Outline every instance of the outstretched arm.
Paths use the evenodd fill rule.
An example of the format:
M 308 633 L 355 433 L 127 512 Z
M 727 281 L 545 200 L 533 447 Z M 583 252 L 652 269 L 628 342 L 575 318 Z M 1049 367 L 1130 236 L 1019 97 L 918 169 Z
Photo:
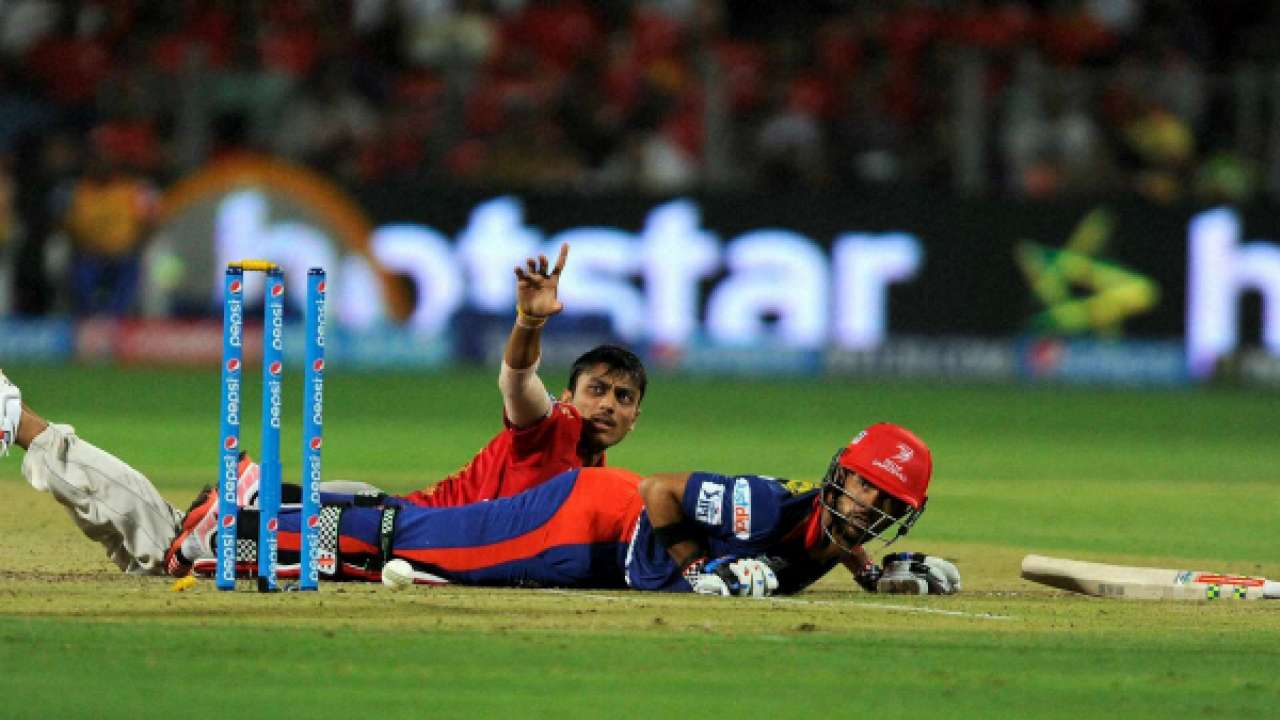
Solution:
M 569 244 L 562 244 L 555 266 L 550 268 L 546 256 L 526 259 L 527 268 L 516 267 L 514 271 L 517 279 L 517 316 L 505 349 L 503 367 L 500 372 L 499 383 L 508 419 L 514 426 L 523 427 L 532 424 L 547 414 L 551 402 L 545 387 L 536 374 L 540 353 L 541 330 L 549 317 L 564 309 L 557 296 L 559 279 L 567 259 Z

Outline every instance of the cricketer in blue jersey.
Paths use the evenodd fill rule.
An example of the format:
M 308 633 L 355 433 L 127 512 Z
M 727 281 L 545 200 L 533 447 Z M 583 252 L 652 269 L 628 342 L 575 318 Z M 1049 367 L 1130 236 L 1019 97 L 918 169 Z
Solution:
M 647 481 L 646 488 L 652 498 L 663 492 L 679 493 L 681 515 L 688 524 L 692 556 L 673 557 L 647 511 L 641 515 L 625 565 L 627 585 L 640 590 L 686 591 L 695 589 L 693 581 L 708 561 L 718 558 L 764 558 L 778 583 L 771 592 L 786 594 L 798 592 L 828 573 L 841 559 L 813 551 L 827 543 L 821 529 L 822 512 L 817 488 L 799 492 L 776 478 L 754 475 L 729 476 L 697 471 L 684 477 L 683 488 L 679 488 L 681 476 L 658 476 Z
M 408 561 L 426 584 L 450 582 L 463 584 L 532 587 L 610 588 L 761 596 L 802 591 L 837 565 L 846 565 L 865 589 L 949 593 L 959 587 L 958 571 L 943 559 L 915 554 L 896 554 L 885 570 L 867 562 L 863 546 L 874 541 L 888 545 L 910 529 L 925 507 L 932 464 L 928 448 L 915 435 L 898 426 L 882 423 L 869 427 L 835 455 L 821 484 L 805 491 L 775 478 L 753 475 L 728 476 L 701 472 L 642 477 L 621 468 L 584 468 L 567 471 L 526 492 L 493 501 L 452 508 L 420 507 L 389 497 L 325 496 L 333 537 L 322 571 L 333 579 L 378 580 L 382 566 L 392 558 Z M 296 569 L 298 515 L 295 509 L 281 512 L 280 545 L 283 576 Z M 252 573 L 252 551 L 247 549 L 243 568 Z M 197 571 L 212 569 L 208 559 L 196 563 Z M 237 523 L 251 533 L 256 522 Z

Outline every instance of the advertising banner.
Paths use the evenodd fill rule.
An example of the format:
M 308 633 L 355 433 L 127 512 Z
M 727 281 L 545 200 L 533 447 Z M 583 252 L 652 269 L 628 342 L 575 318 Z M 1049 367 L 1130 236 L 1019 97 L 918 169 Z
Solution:
M 852 371 L 922 362 L 987 379 L 1014 373 L 1033 378 L 1111 377 L 1164 382 L 1208 377 L 1239 349 L 1259 348 L 1280 356 L 1280 222 L 1263 210 L 1167 208 L 1134 201 L 1097 205 L 945 200 L 920 192 L 897 194 L 746 194 L 667 198 L 557 194 L 492 195 L 445 192 L 418 184 L 322 189 L 264 171 L 257 176 L 225 174 L 205 183 L 187 182 L 169 204 L 167 245 L 184 272 L 156 306 L 182 310 L 217 307 L 218 270 L 226 259 L 252 256 L 281 262 L 295 274 L 317 264 L 330 270 L 336 326 L 352 332 L 401 327 L 422 336 L 451 335 L 458 356 L 480 360 L 492 351 L 476 339 L 498 336 L 514 308 L 513 267 L 532 254 L 553 255 L 562 242 L 573 247 L 560 289 L 567 311 L 556 323 L 562 331 L 623 341 L 677 367 L 771 372 Z M 1145 373 L 1124 368 L 1128 349 L 1157 368 Z M 1011 343 L 998 351 L 972 344 L 983 342 Z

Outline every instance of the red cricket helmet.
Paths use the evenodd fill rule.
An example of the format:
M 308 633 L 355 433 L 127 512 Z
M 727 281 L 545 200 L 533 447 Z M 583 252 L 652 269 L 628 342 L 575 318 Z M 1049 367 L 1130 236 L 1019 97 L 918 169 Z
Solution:
M 883 422 L 872 425 L 855 436 L 847 446 L 836 451 L 822 484 L 821 504 L 833 518 L 824 528 L 828 538 L 847 551 L 872 539 L 880 540 L 885 548 L 908 532 L 923 511 L 927 502 L 927 490 L 932 472 L 932 458 L 928 447 L 913 433 L 898 425 Z M 879 508 L 867 506 L 845 489 L 845 474 L 849 470 L 898 501 L 898 507 L 887 513 Z M 838 509 L 838 498 L 842 495 L 853 500 L 858 509 L 852 516 Z M 896 533 L 891 538 L 887 533 L 896 527 Z
M 927 500 L 927 490 L 932 471 L 931 451 L 914 433 L 896 424 L 882 422 L 873 425 L 857 434 L 837 458 L 840 465 L 856 472 L 880 489 L 901 500 L 916 511 L 922 510 Z

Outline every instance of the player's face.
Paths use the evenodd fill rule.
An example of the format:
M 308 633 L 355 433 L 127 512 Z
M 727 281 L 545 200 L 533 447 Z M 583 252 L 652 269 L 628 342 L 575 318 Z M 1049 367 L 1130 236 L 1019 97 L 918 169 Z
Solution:
M 568 401 L 576 407 L 584 419 L 583 437 L 589 444 L 602 449 L 610 447 L 621 441 L 633 429 L 639 414 L 640 394 L 638 388 L 626 373 L 611 369 L 607 364 L 601 363 L 579 375 Z
M 828 511 L 824 512 L 826 525 L 846 549 L 860 546 L 875 537 L 871 531 L 884 532 L 892 520 L 902 516 L 907 509 L 904 503 L 885 492 L 852 471 L 842 467 L 838 471 L 841 475 L 843 493 L 832 491 L 833 497 L 828 500 L 839 514 L 847 518 L 850 522 L 841 522 Z

